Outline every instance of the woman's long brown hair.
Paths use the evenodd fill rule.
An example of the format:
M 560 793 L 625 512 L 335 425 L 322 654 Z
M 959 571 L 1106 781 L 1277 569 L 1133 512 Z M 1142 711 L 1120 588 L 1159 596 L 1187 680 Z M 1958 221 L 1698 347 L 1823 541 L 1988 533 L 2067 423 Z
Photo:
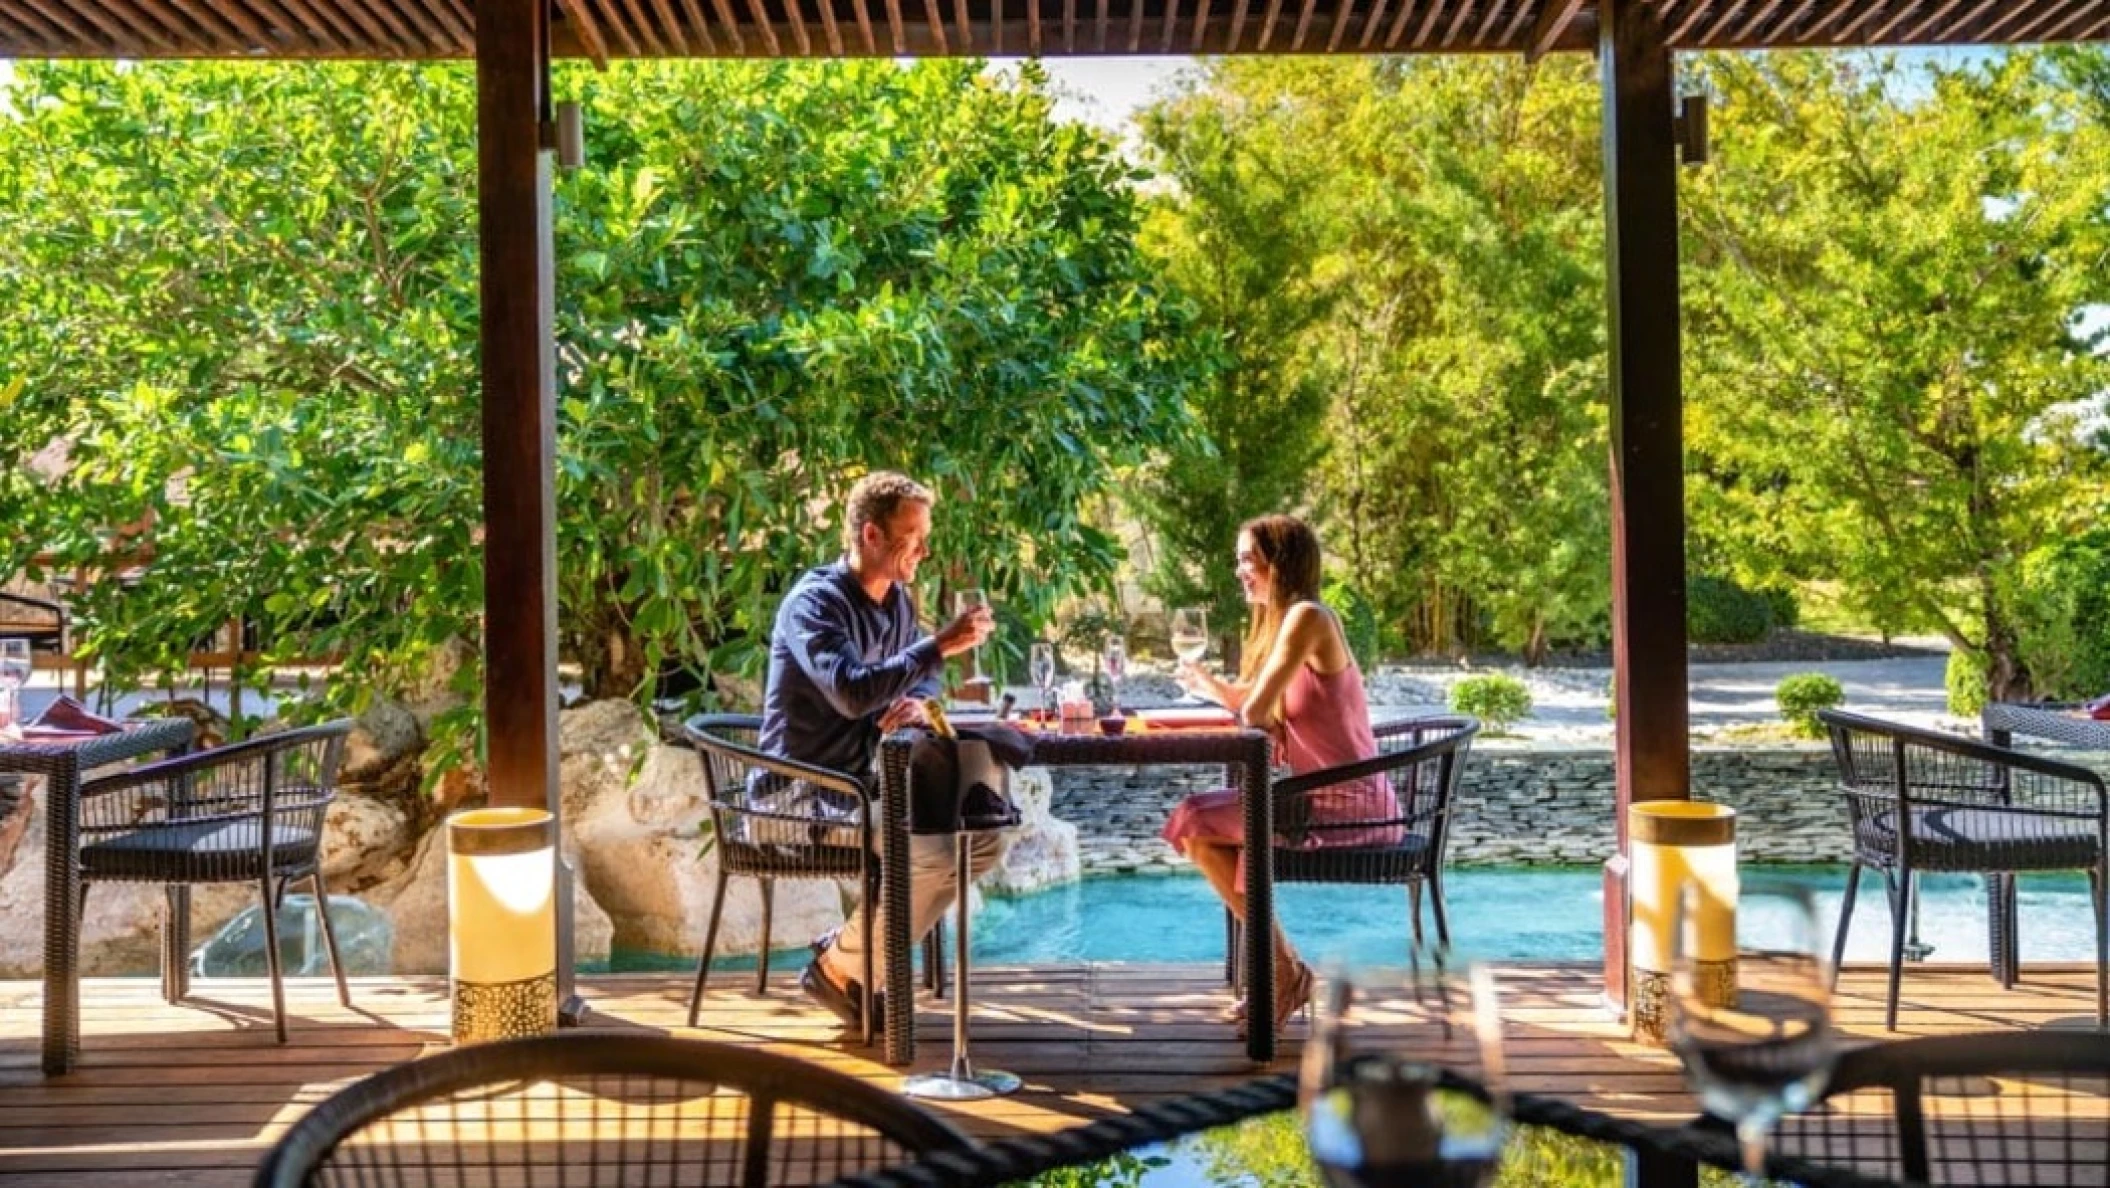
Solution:
M 1313 529 L 1300 519 L 1285 515 L 1270 515 L 1252 519 L 1241 526 L 1241 533 L 1250 537 L 1254 547 L 1271 572 L 1266 599 L 1254 607 L 1246 633 L 1240 667 L 1240 679 L 1246 683 L 1256 679 L 1274 645 L 1283 618 L 1289 608 L 1302 600 L 1319 601 L 1322 568 L 1320 543 Z

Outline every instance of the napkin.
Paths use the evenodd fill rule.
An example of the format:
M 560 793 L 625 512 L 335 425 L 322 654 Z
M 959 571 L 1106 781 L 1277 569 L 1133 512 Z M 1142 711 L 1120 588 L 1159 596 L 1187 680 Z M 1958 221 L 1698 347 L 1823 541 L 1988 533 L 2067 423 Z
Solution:
M 62 695 L 44 710 L 40 717 L 22 727 L 23 736 L 28 739 L 41 738 L 90 737 L 119 732 L 124 728 L 121 724 L 93 713 L 73 698 Z
M 2086 703 L 2083 708 L 2088 717 L 2097 720 L 2110 720 L 2110 693 Z

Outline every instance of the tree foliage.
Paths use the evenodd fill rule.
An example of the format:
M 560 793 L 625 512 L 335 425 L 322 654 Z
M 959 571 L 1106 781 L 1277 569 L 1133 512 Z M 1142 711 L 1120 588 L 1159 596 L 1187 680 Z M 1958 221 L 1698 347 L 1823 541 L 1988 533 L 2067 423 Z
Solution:
M 1249 390 L 1226 393 L 1251 419 L 1202 418 L 1221 452 L 1283 464 L 1274 498 L 1315 509 L 1341 572 L 1377 612 L 1388 640 L 1422 650 L 1494 642 L 1539 653 L 1553 640 L 1591 638 L 1602 630 L 1607 551 L 1603 491 L 1601 216 L 1596 200 L 1595 99 L 1585 62 L 1228 60 L 1207 65 L 1187 92 L 1159 106 L 1144 123 L 1153 143 L 1179 161 L 1167 242 L 1174 267 L 1248 279 L 1243 322 L 1265 328 L 1271 366 L 1244 372 Z M 1176 539 L 1223 534 L 1218 524 L 1171 501 Z M 1306 428 L 1319 428 L 1325 453 L 1295 448 Z M 1314 389 L 1326 396 L 1319 416 L 1302 412 Z
M 1801 54 L 1708 57 L 1703 68 L 1724 113 L 1714 161 L 1686 185 L 1688 301 L 1695 350 L 1687 370 L 1695 496 L 1706 540 L 1751 579 L 1832 577 L 1879 623 L 1939 631 L 1958 648 L 1981 656 L 1994 697 L 2027 695 L 2031 680 L 2016 643 L 2016 562 L 2033 548 L 2093 519 L 2104 502 L 2105 461 L 2073 432 L 2076 414 L 2110 377 L 2081 311 L 2110 299 L 2102 200 L 2110 185 L 2110 141 L 2035 54 L 2017 53 L 1980 62 L 1911 68 L 1890 57 Z
M 835 498 L 863 468 L 898 466 L 939 488 L 936 580 L 971 578 L 1014 616 L 1040 622 L 1062 596 L 1107 582 L 1119 548 L 1083 511 L 1122 471 L 1185 431 L 1185 392 L 1209 364 L 1190 344 L 1187 311 L 1137 252 L 1136 176 L 1098 133 L 1053 122 L 1044 78 L 1031 66 L 1005 77 L 954 64 L 631 64 L 559 78 L 586 105 L 592 161 L 557 181 L 560 633 L 589 694 L 649 696 L 662 668 L 753 673 L 776 594 L 796 571 L 836 550 Z M 477 638 L 481 591 L 472 76 L 465 66 L 19 65 L 0 124 L 1 390 L 21 381 L 0 428 L 0 513 L 12 526 L 0 572 L 45 549 L 54 568 L 100 564 L 112 528 L 149 517 L 152 558 L 132 587 L 98 583 L 82 603 L 87 640 L 126 682 L 174 668 L 198 631 L 241 613 L 280 654 L 341 654 L 344 699 L 401 690 L 445 641 Z M 63 475 L 47 483 L 19 464 L 55 440 L 72 443 Z M 458 737 L 474 726 L 474 698 L 457 711 Z

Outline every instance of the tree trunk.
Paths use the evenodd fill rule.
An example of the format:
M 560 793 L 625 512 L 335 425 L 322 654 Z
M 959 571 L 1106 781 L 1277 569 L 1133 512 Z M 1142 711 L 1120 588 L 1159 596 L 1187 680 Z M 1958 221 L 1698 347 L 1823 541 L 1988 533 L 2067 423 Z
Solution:
M 583 694 L 590 700 L 613 698 L 627 699 L 633 696 L 646 678 L 645 652 L 639 640 L 619 621 L 602 623 L 598 629 L 581 633 L 578 648 Z
M 2034 698 L 2032 676 L 2019 656 L 2015 631 L 1996 607 L 1989 606 L 1985 618 L 1986 627 L 1987 697 L 1993 701 L 2026 701 Z

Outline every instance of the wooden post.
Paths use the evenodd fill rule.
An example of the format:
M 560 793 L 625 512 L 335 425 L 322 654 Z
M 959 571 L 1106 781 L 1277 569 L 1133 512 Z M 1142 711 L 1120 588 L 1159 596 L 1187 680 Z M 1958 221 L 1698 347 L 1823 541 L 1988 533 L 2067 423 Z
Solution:
M 1605 866 L 1606 987 L 1608 999 L 1624 1008 L 1627 988 L 1627 810 L 1634 801 L 1689 797 L 1689 762 L 1676 168 L 1671 58 L 1657 13 L 1645 0 L 1602 0 L 1598 6 L 1607 264 L 1615 725 L 1618 854 Z
M 486 776 L 489 802 L 497 806 L 545 807 L 561 817 L 556 738 L 557 677 L 555 565 L 555 483 L 554 285 L 550 153 L 544 149 L 543 126 L 549 119 L 549 15 L 546 0 L 477 0 L 476 14 L 479 180 L 483 479 L 484 483 Z M 560 860 L 557 893 L 559 1002 L 570 994 L 572 967 L 569 873 Z

